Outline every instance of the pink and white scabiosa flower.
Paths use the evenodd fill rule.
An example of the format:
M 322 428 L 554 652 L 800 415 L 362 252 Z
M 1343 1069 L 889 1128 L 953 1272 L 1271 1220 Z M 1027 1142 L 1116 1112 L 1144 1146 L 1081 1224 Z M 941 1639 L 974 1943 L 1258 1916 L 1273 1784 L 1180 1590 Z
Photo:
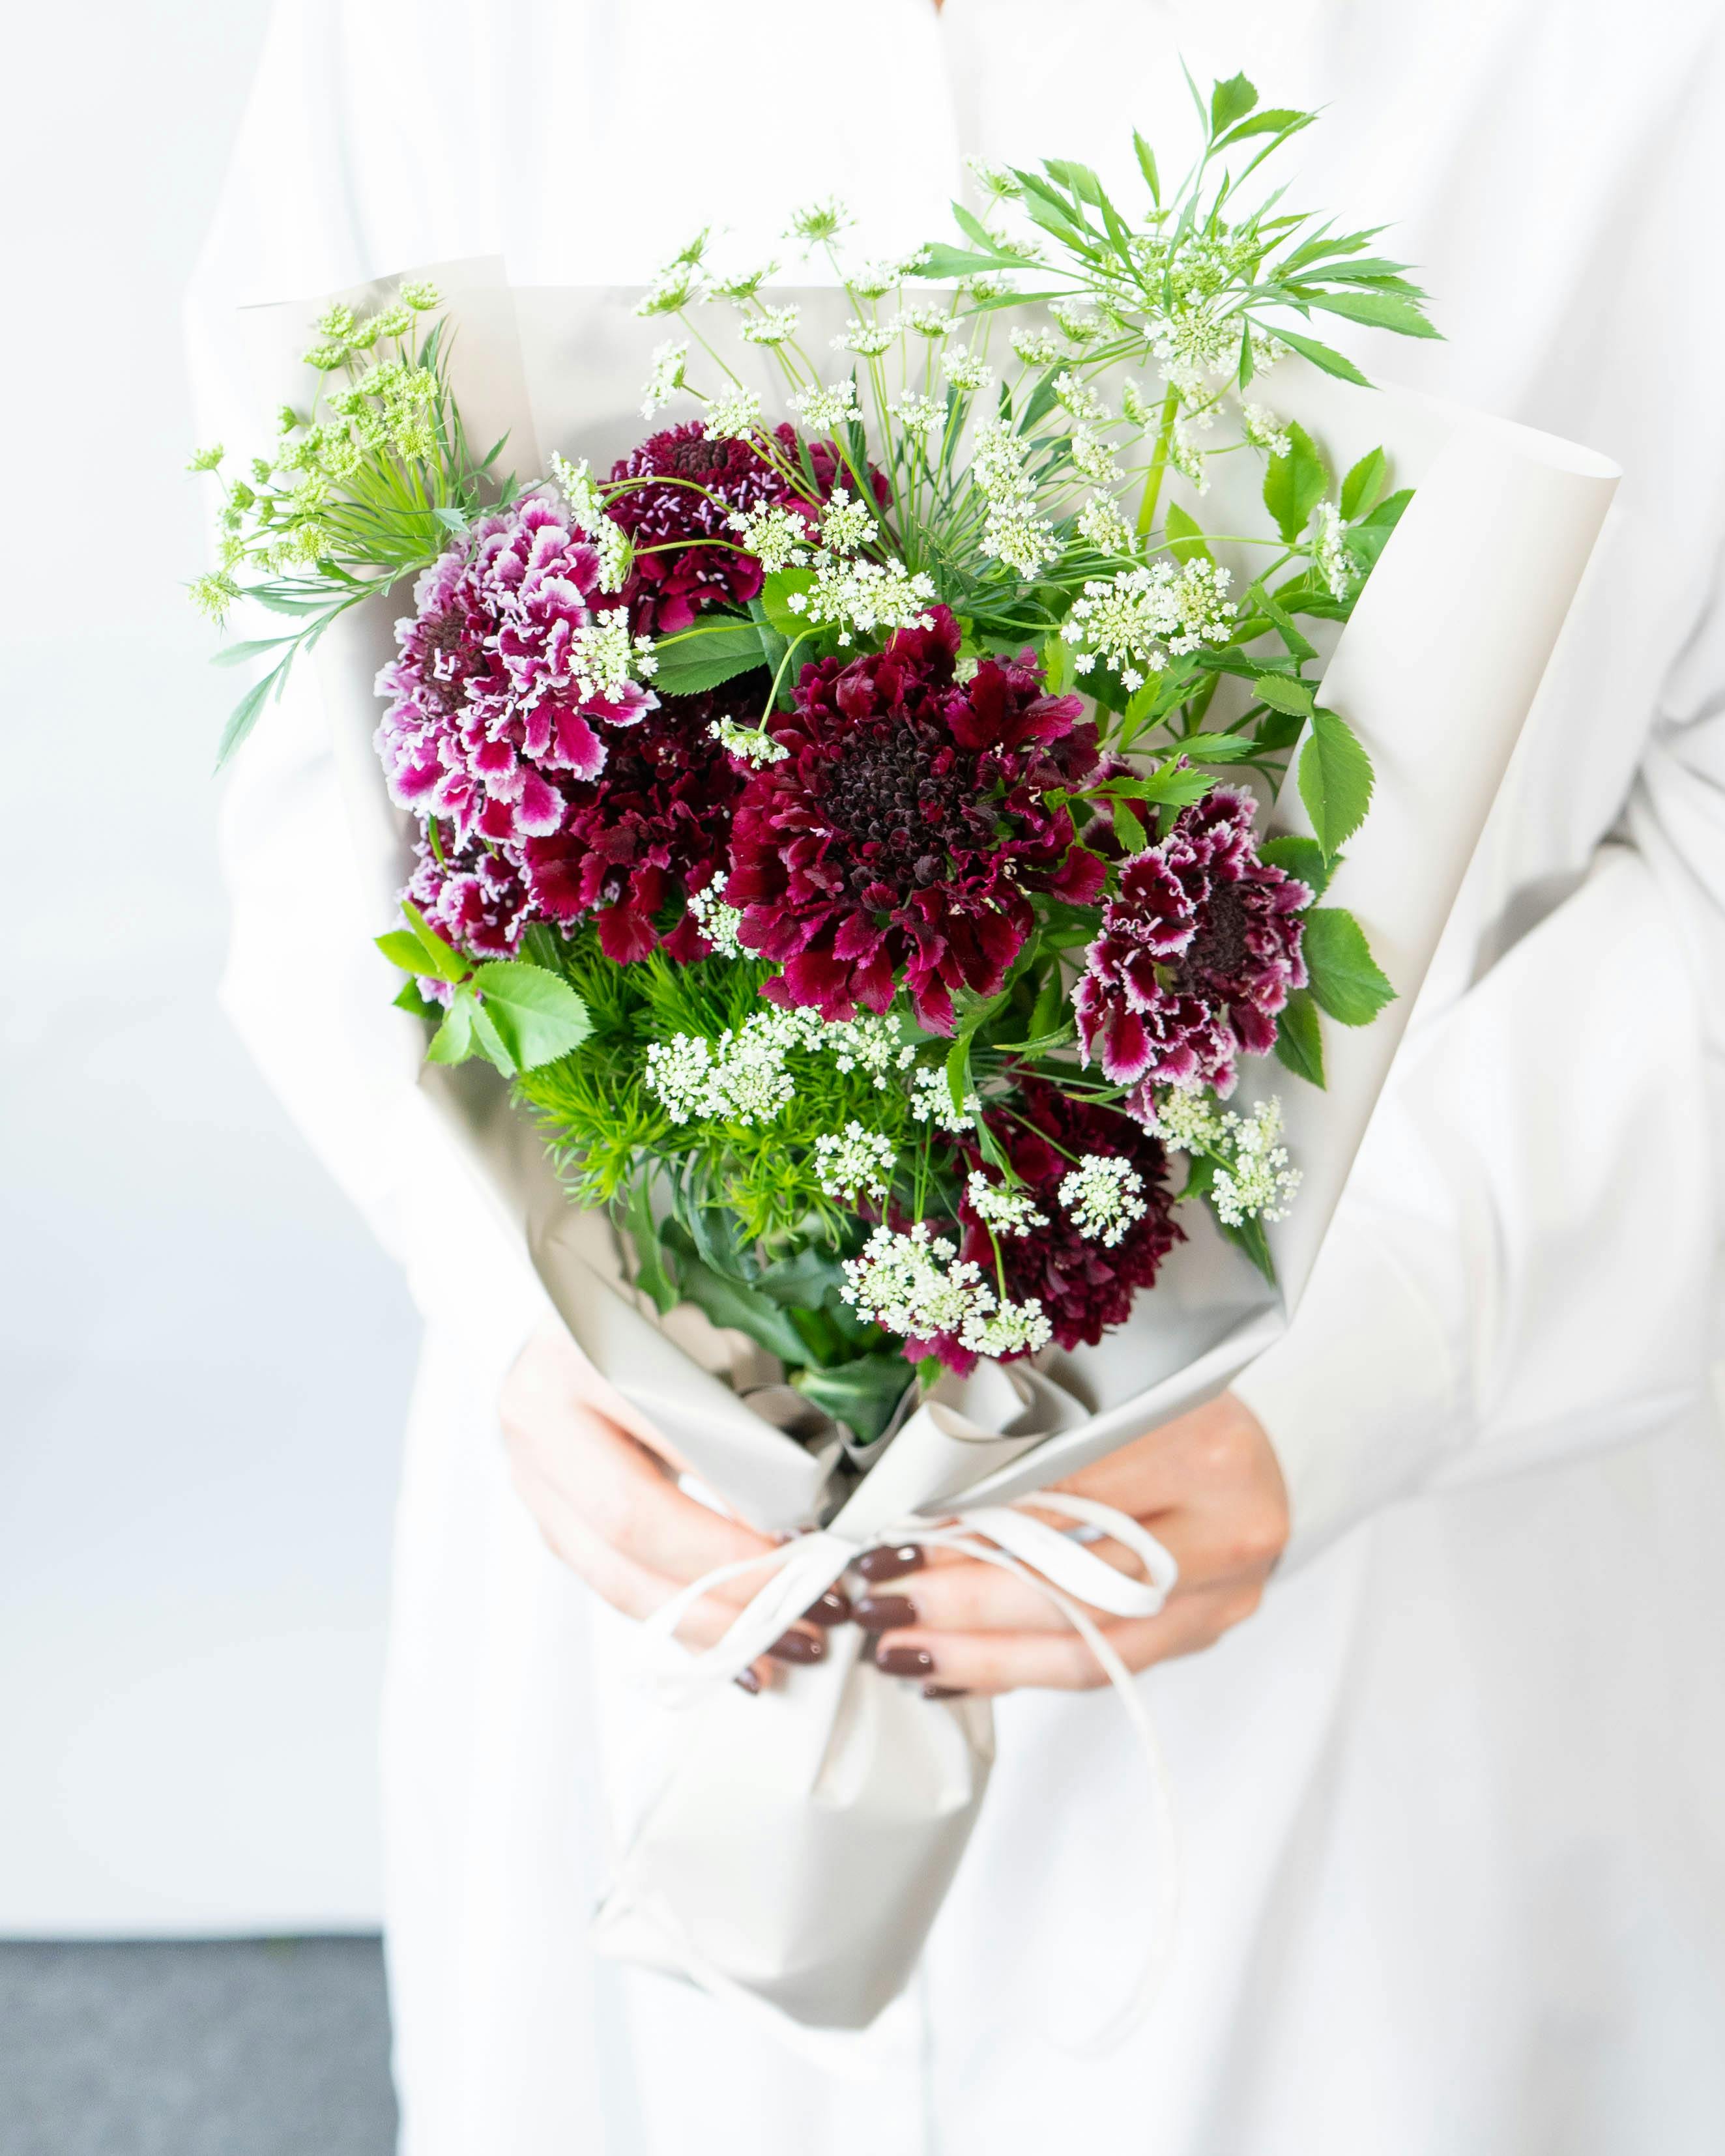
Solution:
M 1118 895 L 1103 908 L 1101 933 L 1089 947 L 1074 1001 L 1085 1060 L 1099 1060 L 1106 1078 L 1137 1089 L 1127 1106 L 1147 1122 L 1153 1118 L 1152 1085 L 1211 1086 L 1224 1097 L 1235 1086 L 1240 1054 L 1266 1054 L 1275 1044 L 1276 1019 L 1292 991 L 1307 984 L 1299 912 L 1312 901 L 1310 889 L 1259 856 L 1253 831 L 1254 802 L 1248 793 L 1222 787 L 1180 813 L 1166 839 L 1122 864 Z
M 651 671 L 652 660 L 629 636 L 621 608 L 605 608 L 597 552 L 549 502 L 536 498 L 479 524 L 464 546 L 452 549 L 424 572 L 415 588 L 415 614 L 396 625 L 399 655 L 379 672 L 377 690 L 390 700 L 376 738 L 393 799 L 419 814 L 448 819 L 459 847 L 475 839 L 511 847 L 557 830 L 566 806 L 559 780 L 591 781 L 604 767 L 604 729 L 631 725 L 656 702 L 640 677 Z

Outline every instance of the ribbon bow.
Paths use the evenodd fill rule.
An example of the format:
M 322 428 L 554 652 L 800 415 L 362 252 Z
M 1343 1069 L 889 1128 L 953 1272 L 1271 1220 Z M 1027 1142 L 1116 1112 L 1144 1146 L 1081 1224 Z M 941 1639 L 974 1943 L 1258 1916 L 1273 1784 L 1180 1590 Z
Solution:
M 716 1644 L 661 1678 L 662 1691 L 670 1704 L 687 1704 L 733 1678 L 760 1656 L 869 1548 L 915 1543 L 926 1548 L 948 1548 L 1013 1573 L 1058 1609 L 1088 1645 L 1131 1721 L 1148 1771 L 1158 1853 L 1153 1945 L 1148 1962 L 1127 2005 L 1096 2036 L 1073 2049 L 1082 2056 L 1111 2051 L 1142 2021 L 1154 2003 L 1171 1950 L 1178 1902 L 1178 1845 L 1166 1771 L 1143 1701 L 1129 1671 L 1083 1604 L 1121 1617 L 1144 1618 L 1159 1614 L 1178 1576 L 1176 1559 L 1139 1522 L 1103 1503 L 1065 1493 L 1039 1492 L 1019 1503 L 961 1509 L 941 1526 L 915 1517 L 887 1526 L 860 1542 L 830 1527 L 793 1538 L 759 1555 L 715 1568 L 680 1590 L 646 1622 L 649 1635 L 668 1640 L 687 1611 L 713 1588 L 752 1572 L 767 1570 L 770 1575 Z M 1025 1509 L 1029 1505 L 1079 1523 L 1092 1539 L 1105 1534 L 1137 1557 L 1147 1577 L 1138 1580 L 1106 1563 L 1080 1541 Z

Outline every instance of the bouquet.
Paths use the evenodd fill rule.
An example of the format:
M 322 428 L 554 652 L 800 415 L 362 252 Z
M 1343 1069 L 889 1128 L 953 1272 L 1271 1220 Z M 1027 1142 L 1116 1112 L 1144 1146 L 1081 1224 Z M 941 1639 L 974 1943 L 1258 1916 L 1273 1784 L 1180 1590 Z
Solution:
M 587 459 L 515 464 L 531 419 L 478 454 L 457 392 L 460 320 L 420 278 L 370 308 L 341 299 L 318 321 L 310 402 L 282 407 L 275 449 L 223 485 L 222 562 L 197 594 L 214 614 L 245 598 L 289 625 L 222 655 L 270 662 L 229 722 L 231 754 L 302 654 L 412 580 L 371 725 L 389 799 L 413 820 L 398 927 L 379 937 L 436 1075 L 473 1058 L 493 1066 L 556 1172 L 523 1208 L 539 1269 L 576 1337 L 720 1496 L 765 1526 L 825 1528 L 762 1594 L 762 1632 L 870 1537 L 1040 1487 L 1225 1383 L 1286 1322 L 1610 491 L 1599 462 L 1398 407 L 1427 527 L 1384 439 L 1332 461 L 1323 439 L 1358 436 L 1370 386 L 1311 329 L 1314 314 L 1434 336 L 1405 266 L 1254 181 L 1313 115 L 1264 108 L 1242 76 L 1198 99 L 1202 146 L 1177 187 L 1135 136 L 1136 193 L 1119 200 L 1085 164 L 976 171 L 983 213 L 955 205 L 958 238 L 893 260 L 857 259 L 836 203 L 798 210 L 785 235 L 843 295 L 824 339 L 773 261 L 737 263 L 704 231 L 656 276 L 634 313 L 677 325 L 653 350 L 640 411 L 652 430 L 598 477 Z M 747 1707 L 725 1687 L 691 1716 L 682 1766 L 629 1848 L 603 1922 L 612 1948 L 837 2025 L 866 2022 L 903 1983 L 969 1830 L 993 1749 L 986 1704 L 901 1700 L 850 1647 Z M 1403 735 L 1374 803 L 1385 679 L 1457 772 L 1441 799 Z M 1538 558 L 1509 593 L 1455 560 L 1455 531 L 1512 531 Z M 1481 676 L 1425 630 L 1463 613 Z M 1374 572 L 1394 534 L 1407 571 L 1382 597 Z

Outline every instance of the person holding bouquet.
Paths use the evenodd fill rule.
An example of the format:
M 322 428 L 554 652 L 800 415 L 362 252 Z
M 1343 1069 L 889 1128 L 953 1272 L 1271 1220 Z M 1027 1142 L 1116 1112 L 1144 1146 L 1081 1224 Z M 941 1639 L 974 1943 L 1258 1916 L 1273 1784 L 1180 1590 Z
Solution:
M 911 1992 L 845 2047 L 798 2057 L 697 1994 L 594 1963 L 582 1933 L 606 1855 L 602 1759 L 627 1715 L 631 1628 L 691 1580 L 767 1544 L 679 1488 L 665 1437 L 590 1368 L 429 1127 L 401 1127 L 384 1038 L 342 985 L 361 912 L 337 867 L 346 844 L 313 688 L 297 681 L 239 763 L 225 811 L 237 915 L 229 1007 L 326 1160 L 408 1265 L 429 1325 L 404 1482 L 386 1745 L 391 1970 L 406 2151 L 1030 2149 L 1054 2138 L 1205 2152 L 1711 2148 L 1725 2132 L 1725 2082 L 1706 2037 L 1725 1979 L 1714 1910 L 1725 1893 L 1715 1534 L 1725 1503 L 1706 1393 L 1715 1297 L 1725 856 L 1719 414 L 1702 377 L 1721 305 L 1697 263 L 1725 177 L 1710 120 L 1725 54 L 1711 10 L 1666 0 L 1637 25 L 1536 0 L 1469 0 L 1465 22 L 1363 18 L 1348 4 L 1073 5 L 1053 18 L 1017 0 L 598 11 L 327 6 L 280 11 L 197 296 L 208 396 L 220 414 L 227 311 L 430 263 L 502 253 L 517 284 L 642 285 L 690 218 L 757 223 L 783 196 L 839 194 L 893 246 L 937 230 L 968 174 L 1056 149 L 1173 139 L 1189 121 L 1181 68 L 1249 70 L 1289 105 L 1325 106 L 1296 189 L 1356 223 L 1387 218 L 1438 300 L 1448 341 L 1381 353 L 1364 331 L 1348 346 L 1375 369 L 1594 444 L 1625 465 L 1625 489 L 1295 1326 L 1226 1394 L 1087 1468 L 1068 1486 L 1145 1522 L 1181 1568 L 1165 1610 L 1108 1630 L 1158 1712 L 1188 1839 L 1186 1915 L 1157 2010 L 1114 2056 L 1079 2061 L 1060 2048 L 1072 2000 L 1119 1989 L 1141 1947 L 1121 1908 L 1143 1804 L 1135 1761 L 1086 1642 L 1011 1575 L 886 1547 L 865 1561 L 866 1596 L 823 1598 L 774 1652 L 812 1662 L 837 1623 L 865 1626 L 882 1671 L 921 1688 L 996 1697 L 1009 1742 L 972 1849 Z M 691 1610 L 681 1636 L 708 1645 L 750 1590 L 742 1582 Z M 593 413 L 611 409 L 613 355 L 588 352 Z

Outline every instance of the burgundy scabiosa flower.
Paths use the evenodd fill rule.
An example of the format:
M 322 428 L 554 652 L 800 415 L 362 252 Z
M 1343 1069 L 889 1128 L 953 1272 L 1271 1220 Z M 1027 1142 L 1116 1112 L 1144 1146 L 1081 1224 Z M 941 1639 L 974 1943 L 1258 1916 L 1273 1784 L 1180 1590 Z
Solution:
M 1100 858 L 1077 846 L 1070 815 L 1045 797 L 1080 783 L 1096 762 L 1096 733 L 1077 696 L 1050 697 L 1029 653 L 1014 662 L 985 661 L 968 683 L 955 679 L 960 632 L 949 610 L 937 608 L 928 627 L 899 630 L 882 654 L 826 660 L 803 669 L 793 711 L 767 722 L 783 756 L 752 774 L 736 814 L 726 901 L 742 909 L 742 943 L 783 968 L 762 993 L 780 1004 L 816 1007 L 827 1019 L 853 1019 L 859 1007 L 885 1013 L 901 970 L 921 1024 L 950 1031 L 956 990 L 993 993 L 1034 924 L 1029 894 L 1044 891 L 1079 903 L 1095 898 L 1106 873 Z
M 685 891 L 704 888 L 723 869 L 733 808 L 744 787 L 744 775 L 707 730 L 721 716 L 757 717 L 766 694 L 767 676 L 754 672 L 705 695 L 666 698 L 640 724 L 614 739 L 604 771 L 589 785 L 573 788 L 562 824 L 553 834 L 527 839 L 522 850 L 523 875 L 536 913 L 565 927 L 583 915 L 593 914 L 605 954 L 619 963 L 642 957 L 660 943 L 654 921 L 680 882 Z M 680 963 L 706 955 L 709 947 L 686 913 L 663 943 Z
M 731 512 L 797 498 L 779 470 L 751 444 L 742 439 L 707 440 L 701 421 L 690 421 L 655 434 L 613 466 L 613 481 L 660 480 L 610 495 L 607 510 L 638 549 L 622 596 L 634 628 L 665 635 L 689 628 L 699 608 L 715 603 L 742 607 L 759 593 L 764 580 L 761 565 L 752 556 L 739 552 L 727 521 Z M 792 459 L 797 455 L 795 434 L 788 424 L 775 430 Z
M 507 845 L 556 831 L 563 814 L 566 781 L 592 780 L 606 762 L 606 734 L 636 721 L 654 700 L 629 674 L 629 647 L 623 616 L 597 592 L 598 555 L 549 504 L 536 497 L 478 525 L 465 546 L 452 549 L 424 572 L 415 588 L 415 614 L 396 625 L 399 656 L 380 670 L 377 691 L 390 699 L 375 740 L 397 804 L 449 821 L 459 849 L 476 839 Z
M 1016 1302 L 1038 1300 L 1060 1348 L 1097 1344 L 1104 1331 L 1123 1322 L 1138 1291 L 1153 1286 L 1161 1263 L 1184 1233 L 1173 1219 L 1166 1155 L 1162 1144 L 1129 1115 L 1072 1098 L 1043 1081 L 1025 1080 L 1013 1102 L 1017 1114 L 991 1109 L 987 1117 L 990 1129 L 1045 1220 L 1026 1235 L 1000 1236 L 997 1245 L 1007 1294 Z M 1059 1194 L 1076 1161 L 1087 1157 L 1124 1160 L 1137 1174 L 1139 1212 L 1110 1244 L 1081 1232 Z M 965 1231 L 962 1255 L 994 1273 L 996 1244 L 968 1195 L 959 1207 Z M 971 1167 L 981 1167 L 980 1153 L 972 1156 Z
M 1074 1000 L 1082 1049 L 1111 1081 L 1137 1087 L 1133 1111 L 1147 1113 L 1152 1084 L 1210 1085 L 1225 1096 L 1235 1084 L 1239 1055 L 1268 1053 L 1276 1037 L 1275 1017 L 1307 979 L 1299 912 L 1312 901 L 1310 889 L 1259 856 L 1253 831 L 1254 803 L 1249 794 L 1224 787 L 1182 811 L 1165 839 L 1122 865 L 1118 896 L 1103 907 L 1101 932 L 1090 947 Z

